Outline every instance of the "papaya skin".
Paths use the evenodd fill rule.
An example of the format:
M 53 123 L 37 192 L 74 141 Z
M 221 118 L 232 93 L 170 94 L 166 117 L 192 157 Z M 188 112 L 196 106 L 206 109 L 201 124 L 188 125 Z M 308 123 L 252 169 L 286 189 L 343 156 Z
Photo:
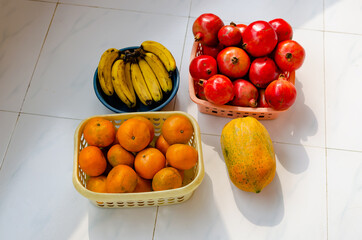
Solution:
M 221 145 L 225 162 L 227 167 L 230 179 L 235 186 L 244 191 L 258 193 L 272 181 L 275 175 L 276 169 L 276 164 L 274 148 L 269 134 L 263 125 L 256 119 L 252 117 L 246 117 L 242 118 L 237 118 L 232 120 L 225 125 L 222 131 L 221 138 Z

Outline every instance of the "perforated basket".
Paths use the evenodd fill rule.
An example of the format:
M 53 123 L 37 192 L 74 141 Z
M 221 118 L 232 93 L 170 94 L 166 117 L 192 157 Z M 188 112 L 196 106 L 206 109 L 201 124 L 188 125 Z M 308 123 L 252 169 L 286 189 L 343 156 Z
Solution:
M 148 207 L 165 205 L 182 203 L 190 198 L 195 190 L 201 183 L 204 176 L 204 167 L 201 143 L 201 138 L 199 126 L 195 119 L 190 115 L 186 113 L 178 111 L 168 112 L 147 112 L 131 113 L 104 115 L 96 115 L 82 121 L 76 129 L 74 137 L 75 142 L 74 147 L 73 183 L 77 191 L 92 202 L 96 206 L 104 208 L 123 208 L 144 207 Z M 79 152 L 88 145 L 87 144 L 83 136 L 83 131 L 84 127 L 89 120 L 96 117 L 101 117 L 110 120 L 114 125 L 117 128 L 126 120 L 135 116 L 143 116 L 149 119 L 153 124 L 155 128 L 155 137 L 151 145 L 152 145 L 160 134 L 163 123 L 168 117 L 175 114 L 180 114 L 186 116 L 191 122 L 194 129 L 194 133 L 188 144 L 194 147 L 198 152 L 198 161 L 195 167 L 184 172 L 183 186 L 179 188 L 170 190 L 135 193 L 100 193 L 89 191 L 86 187 L 87 181 L 89 177 L 80 169 L 78 161 Z
M 194 85 L 194 81 L 199 79 L 193 79 L 189 73 L 189 94 L 192 101 L 197 104 L 199 111 L 203 113 L 218 116 L 232 118 L 251 116 L 257 119 L 273 119 L 277 118 L 280 113 L 287 110 L 281 111 L 277 111 L 270 108 L 259 108 L 243 107 L 228 105 L 217 105 L 197 97 Z M 197 56 L 202 55 L 202 47 L 200 43 L 195 42 L 192 49 L 191 53 L 190 62 Z M 295 83 L 295 72 L 285 72 L 286 77 L 288 78 L 290 82 Z

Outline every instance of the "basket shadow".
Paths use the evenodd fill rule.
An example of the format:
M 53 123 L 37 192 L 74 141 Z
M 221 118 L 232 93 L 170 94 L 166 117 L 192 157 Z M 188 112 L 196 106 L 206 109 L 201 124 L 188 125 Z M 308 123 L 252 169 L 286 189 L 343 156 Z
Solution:
M 117 239 L 130 238 L 132 235 L 132 239 L 151 239 L 153 234 L 154 222 L 156 217 L 157 207 L 133 208 L 116 209 L 110 208 L 106 208 L 104 209 L 96 206 L 89 202 L 88 205 L 88 234 L 90 240 L 94 239 Z M 137 227 L 137 231 L 133 231 L 136 229 Z
M 267 186 L 258 194 L 254 193 L 248 192 L 243 191 L 234 186 L 230 180 L 230 183 L 233 188 L 233 193 L 236 205 L 242 214 L 251 222 L 256 225 L 263 226 L 275 226 L 279 224 L 282 220 L 284 216 L 284 204 L 283 197 L 280 180 L 277 173 L 276 174 L 272 182 Z
M 206 172 L 202 182 L 189 199 L 183 203 L 169 206 L 162 206 L 159 208 L 155 230 L 155 239 L 159 238 L 166 239 L 185 239 L 189 238 L 194 239 L 214 239 L 229 239 L 227 229 L 220 213 L 223 209 L 216 203 L 213 188 L 213 182 L 209 175 Z

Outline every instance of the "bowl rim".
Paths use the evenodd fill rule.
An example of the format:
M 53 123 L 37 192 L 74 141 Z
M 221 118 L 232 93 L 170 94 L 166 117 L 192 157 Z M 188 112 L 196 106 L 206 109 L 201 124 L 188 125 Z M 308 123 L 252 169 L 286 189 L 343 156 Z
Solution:
M 98 88 L 97 89 L 98 73 L 98 67 L 97 67 L 94 73 L 93 78 L 93 88 L 96 95 L 99 101 L 106 107 L 110 110 L 116 113 L 123 113 L 140 112 L 138 111 L 123 111 L 116 108 L 110 105 L 102 96 Z M 175 97 L 178 91 L 180 83 L 180 77 L 178 68 L 176 66 L 176 68 L 173 74 L 175 75 L 175 84 L 171 92 L 169 97 L 166 101 L 159 105 L 149 110 L 146 110 L 146 112 L 150 112 L 157 111 L 161 110 L 164 107 Z M 128 47 L 119 49 L 121 51 L 123 51 L 135 49 L 140 48 L 137 46 L 130 46 L 132 47 Z M 145 111 L 144 109 L 143 112 L 145 112 Z

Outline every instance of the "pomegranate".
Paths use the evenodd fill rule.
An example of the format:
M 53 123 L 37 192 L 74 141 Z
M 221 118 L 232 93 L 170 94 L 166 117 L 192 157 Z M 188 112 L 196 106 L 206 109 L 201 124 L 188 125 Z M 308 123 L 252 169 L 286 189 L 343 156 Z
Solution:
M 235 106 L 248 107 L 257 107 L 258 91 L 258 90 L 253 84 L 246 80 L 242 79 L 238 79 L 233 82 L 234 90 L 234 98 L 231 103 L 231 104 Z
M 248 25 L 242 24 L 237 24 L 236 27 L 239 28 L 240 31 L 243 36 L 243 34 L 244 32 L 247 26 Z
M 263 88 L 259 89 L 258 105 L 258 107 L 266 108 L 270 107 L 267 102 L 265 98 L 265 90 L 266 89 Z
M 189 71 L 191 76 L 195 79 L 204 79 L 206 80 L 217 73 L 218 72 L 216 59 L 212 57 L 207 55 L 201 55 L 196 57 L 191 61 L 191 62 L 189 66 Z
M 218 33 L 218 38 L 219 42 L 225 46 L 233 46 L 237 45 L 241 42 L 242 38 L 242 36 L 241 31 L 237 28 L 235 23 L 231 22 L 230 25 L 226 25 L 221 28 Z
M 267 102 L 273 109 L 282 111 L 287 109 L 293 105 L 296 99 L 297 92 L 295 86 L 290 82 L 288 80 L 282 73 L 277 80 L 275 80 L 269 84 L 265 91 L 265 98 Z
M 192 29 L 195 39 L 195 41 L 197 41 L 205 45 L 212 46 L 217 46 L 218 42 L 218 32 L 224 25 L 223 21 L 217 16 L 214 14 L 210 13 L 206 13 L 201 15 L 194 21 Z
M 261 58 L 256 58 L 251 64 L 249 72 L 249 79 L 256 87 L 261 88 L 266 88 L 269 83 L 274 80 L 278 78 L 279 73 L 279 69 L 277 67 L 275 63 L 271 58 L 267 57 L 263 57 Z
M 286 40 L 279 43 L 278 44 L 275 50 L 274 55 L 274 59 L 279 68 L 284 71 L 290 71 L 288 72 L 294 71 L 300 68 L 302 65 L 304 61 L 305 57 L 305 51 L 303 47 L 297 42 L 293 40 Z
M 207 55 L 211 56 L 216 59 L 218 54 L 224 47 L 222 44 L 218 44 L 216 47 L 204 45 L 201 45 L 202 51 L 202 55 Z
M 195 94 L 198 98 L 204 100 L 208 100 L 205 97 L 204 90 L 203 86 L 200 85 L 199 81 L 194 81 L 194 86 Z
M 286 40 L 291 40 L 293 36 L 293 32 L 292 28 L 289 23 L 284 20 L 285 19 L 278 18 L 270 21 L 269 22 L 275 31 L 277 35 L 278 39 L 278 43 L 279 42 Z
M 258 57 L 265 56 L 272 52 L 276 45 L 278 41 L 277 35 L 275 31 L 269 23 L 265 21 L 256 21 L 248 25 L 243 34 L 243 47 L 248 53 L 254 57 Z
M 220 74 L 216 74 L 207 80 L 203 82 L 203 85 L 205 97 L 209 102 L 219 105 L 223 105 L 229 102 L 230 101 L 234 98 L 233 85 L 233 84 L 229 78 L 225 76 Z
M 247 53 L 242 49 L 238 47 L 228 47 L 220 51 L 220 52 L 217 57 L 217 62 L 220 73 L 221 73 L 233 79 L 236 79 L 241 78 L 246 75 L 249 69 L 250 65 L 250 59 Z

